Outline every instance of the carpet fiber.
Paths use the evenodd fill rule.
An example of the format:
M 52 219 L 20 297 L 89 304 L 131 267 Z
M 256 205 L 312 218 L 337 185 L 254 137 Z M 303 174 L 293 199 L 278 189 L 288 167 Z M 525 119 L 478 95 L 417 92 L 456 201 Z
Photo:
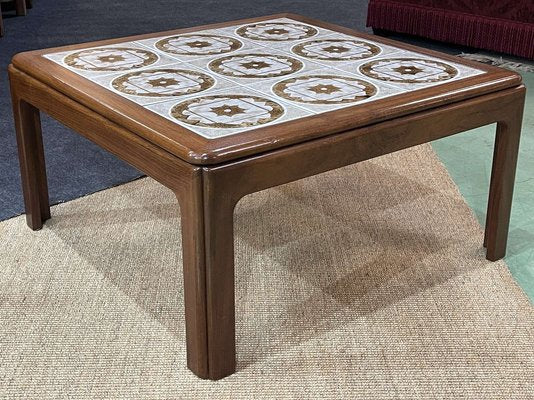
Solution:
M 186 369 L 182 293 L 179 215 L 174 195 L 150 179 L 143 179 L 53 207 L 52 218 L 39 233 L 27 230 L 23 216 L 0 223 L 0 265 L 3 278 L 0 282 L 0 398 L 46 398 L 249 399 L 253 398 L 342 399 L 458 399 L 532 399 L 534 395 L 534 309 L 515 283 L 503 262 L 486 262 L 481 244 L 484 233 L 428 144 L 248 196 L 235 209 L 238 373 L 219 382 L 201 381 Z

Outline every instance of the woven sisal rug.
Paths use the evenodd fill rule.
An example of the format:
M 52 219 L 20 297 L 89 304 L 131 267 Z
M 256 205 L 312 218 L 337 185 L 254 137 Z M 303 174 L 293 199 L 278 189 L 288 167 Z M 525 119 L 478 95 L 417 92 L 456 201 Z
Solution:
M 423 146 L 248 196 L 236 208 L 236 264 L 238 373 L 219 382 L 201 381 L 186 369 L 181 274 L 180 223 L 174 195 L 150 179 L 143 179 L 53 207 L 53 217 L 41 232 L 30 232 L 22 216 L 0 223 L 0 398 L 29 399 L 61 398 L 112 399 L 355 399 L 460 399 L 534 399 L 534 309 L 511 277 L 504 262 L 490 263 L 484 259 L 481 229 L 446 172 L 429 146 Z

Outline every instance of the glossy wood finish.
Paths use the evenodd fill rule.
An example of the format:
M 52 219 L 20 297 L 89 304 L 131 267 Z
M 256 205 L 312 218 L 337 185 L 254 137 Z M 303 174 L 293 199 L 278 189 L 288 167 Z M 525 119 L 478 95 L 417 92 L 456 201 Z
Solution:
M 34 230 L 42 228 L 42 222 L 50 216 L 49 212 L 43 151 L 37 109 L 41 110 L 115 155 L 139 169 L 175 192 L 180 204 L 182 223 L 184 286 L 186 317 L 186 331 L 189 368 L 202 378 L 218 379 L 229 374 L 235 370 L 234 314 L 220 314 L 219 309 L 228 310 L 226 301 L 231 301 L 233 311 L 233 259 L 226 264 L 220 263 L 219 254 L 213 254 L 213 247 L 229 249 L 233 258 L 233 241 L 229 247 L 220 245 L 221 238 L 232 241 L 232 218 L 233 207 L 227 207 L 228 212 L 225 220 L 223 203 L 214 204 L 204 200 L 204 187 L 201 168 L 191 165 L 88 109 L 10 65 L 9 70 L 13 99 L 23 185 L 28 225 Z M 219 219 L 221 228 L 211 230 L 206 228 L 205 219 L 211 222 Z M 210 370 L 208 364 L 209 359 L 218 368 Z M 209 337 L 212 348 L 208 348 Z
M 175 191 L 181 206 L 182 224 L 184 279 L 187 341 L 188 352 L 188 367 L 200 377 L 212 379 L 219 379 L 234 373 L 236 366 L 235 341 L 233 231 L 233 212 L 235 204 L 222 192 L 216 192 L 217 188 L 204 174 L 195 174 L 195 178 L 190 183 L 188 189 Z
M 518 85 L 521 81 L 520 75 L 512 72 L 397 42 L 360 33 L 353 30 L 291 14 L 281 14 L 273 16 L 249 19 L 205 26 L 96 42 L 21 53 L 12 58 L 14 66 L 81 103 L 89 108 L 192 164 L 211 165 L 267 151 L 394 118 Z M 274 127 L 265 126 L 235 135 L 214 139 L 206 139 L 78 75 L 43 57 L 42 54 L 118 43 L 128 40 L 138 40 L 157 36 L 184 33 L 201 29 L 222 27 L 242 23 L 256 22 L 277 17 L 288 17 L 307 23 L 410 50 L 484 70 L 484 74 L 371 102 L 364 107 L 358 105 L 279 124 Z
M 39 110 L 16 95 L 17 91 L 12 88 L 13 115 L 15 120 L 21 177 L 25 207 L 26 219 L 28 224 L 34 231 L 42 228 L 43 222 L 50 218 L 50 212 L 47 183 Z
M 485 238 L 488 260 L 504 257 L 525 92 L 523 85 L 509 86 L 516 76 L 506 72 L 500 73 L 502 87 L 495 83 L 480 83 L 478 89 L 468 92 L 449 86 L 451 99 L 447 99 L 438 87 L 434 96 L 425 89 L 424 106 L 415 112 L 403 111 L 402 115 L 388 116 L 388 110 L 378 110 L 373 122 L 337 133 L 314 136 L 307 132 L 293 131 L 299 138 L 295 144 L 283 146 L 270 140 L 279 139 L 300 125 L 277 125 L 262 134 L 266 144 L 247 150 L 234 138 L 236 152 L 219 153 L 213 160 L 231 160 L 209 165 L 199 165 L 183 160 L 185 155 L 165 145 L 165 129 L 159 119 L 150 118 L 146 121 L 126 121 L 124 111 L 136 112 L 131 102 L 109 98 L 98 107 L 88 106 L 87 97 L 97 102 L 99 94 L 87 85 L 75 90 L 64 90 L 75 85 L 67 74 L 62 77 L 64 86 L 37 79 L 38 69 L 30 73 L 11 65 L 9 69 L 28 225 L 37 230 L 49 216 L 48 197 L 39 116 L 41 110 L 152 177 L 173 191 L 178 199 L 181 211 L 187 352 L 187 365 L 201 378 L 220 379 L 234 372 L 236 367 L 235 333 L 233 213 L 235 206 L 242 197 L 254 192 L 310 176 L 491 123 L 498 123 Z M 190 149 L 188 138 L 179 143 L 183 150 Z M 347 119 L 346 126 L 350 126 L 349 115 L 335 114 Z M 88 89 L 91 94 L 81 95 L 80 90 Z M 231 159 L 237 154 L 241 155 L 239 159 Z M 188 160 L 199 161 L 192 156 Z
M 487 259 L 493 261 L 499 260 L 505 256 L 509 225 L 517 160 L 520 138 L 524 101 L 524 97 L 506 110 L 506 114 L 498 121 L 494 149 L 487 214 L 484 245 L 487 249 Z
M 57 91 L 52 89 L 10 65 L 8 69 L 10 78 L 12 97 L 30 104 L 109 151 L 173 190 L 182 188 L 190 179 L 195 167 L 181 160 L 124 128 L 110 121 Z M 18 132 L 20 124 L 16 125 Z
M 510 124 L 513 119 L 515 127 L 520 120 L 525 93 L 524 85 L 514 88 L 408 116 L 353 130 L 344 133 L 310 141 L 297 146 L 293 146 L 217 166 L 202 168 L 206 173 L 215 174 L 226 183 L 225 193 L 236 202 L 244 195 L 355 163 L 475 128 L 497 122 L 501 124 Z M 507 134 L 508 130 L 500 132 Z M 514 150 L 507 147 L 507 151 Z

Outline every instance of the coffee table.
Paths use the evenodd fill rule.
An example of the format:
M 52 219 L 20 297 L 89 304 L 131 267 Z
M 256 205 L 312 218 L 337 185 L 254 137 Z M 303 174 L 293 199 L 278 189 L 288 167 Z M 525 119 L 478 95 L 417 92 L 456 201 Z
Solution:
M 282 14 L 265 17 L 17 54 L 9 68 L 27 221 L 31 229 L 40 229 L 50 214 L 39 114 L 41 110 L 157 180 L 176 194 L 181 213 L 187 353 L 188 367 L 201 378 L 219 379 L 233 373 L 236 367 L 234 297 L 233 209 L 239 200 L 248 194 L 491 123 L 497 123 L 496 137 L 484 242 L 489 260 L 501 259 L 505 252 L 525 93 L 518 74 L 370 35 L 296 15 Z

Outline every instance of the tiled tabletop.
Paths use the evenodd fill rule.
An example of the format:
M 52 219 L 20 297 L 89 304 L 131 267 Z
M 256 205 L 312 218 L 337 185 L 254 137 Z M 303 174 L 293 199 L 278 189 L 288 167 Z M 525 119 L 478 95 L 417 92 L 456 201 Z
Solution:
M 160 37 L 68 52 L 45 54 L 46 58 L 107 89 L 144 107 L 205 138 L 210 139 L 236 134 L 261 126 L 276 124 L 346 107 L 369 103 L 384 98 L 485 73 L 478 69 L 348 35 L 286 18 L 277 18 L 256 23 L 205 30 L 174 36 Z

